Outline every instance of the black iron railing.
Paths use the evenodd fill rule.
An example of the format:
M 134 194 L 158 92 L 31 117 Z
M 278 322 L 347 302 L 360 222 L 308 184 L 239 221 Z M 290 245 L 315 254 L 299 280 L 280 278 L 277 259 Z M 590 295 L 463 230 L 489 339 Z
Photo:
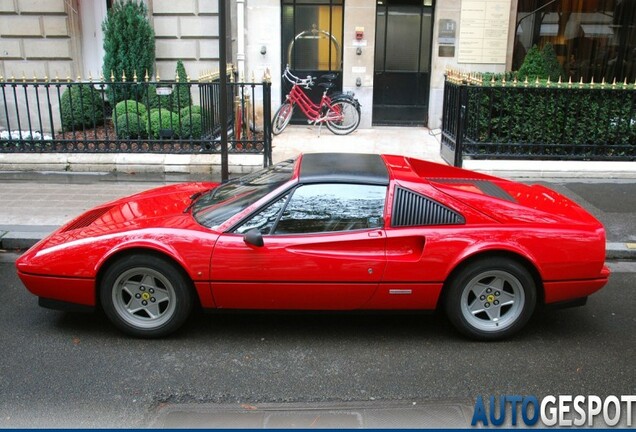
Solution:
M 606 161 L 636 161 L 636 85 L 625 83 L 552 83 L 548 82 L 486 81 L 480 76 L 461 74 L 446 74 L 444 96 L 441 155 L 446 161 L 460 167 L 463 159 L 591 160 Z
M 94 153 L 221 153 L 220 137 L 222 128 L 228 128 L 228 152 L 264 154 L 264 165 L 271 164 L 271 84 L 267 82 L 240 83 L 228 82 L 227 103 L 228 121 L 221 125 L 219 111 L 220 103 L 220 83 L 214 77 L 192 82 L 165 81 L 155 82 L 93 82 L 54 81 L 0 80 L 0 153 L 51 153 L 55 152 Z

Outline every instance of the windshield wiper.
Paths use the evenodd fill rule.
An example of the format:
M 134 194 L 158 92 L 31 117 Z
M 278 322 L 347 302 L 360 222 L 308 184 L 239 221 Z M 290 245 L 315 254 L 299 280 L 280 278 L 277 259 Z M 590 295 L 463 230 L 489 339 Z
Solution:
M 191 195 L 190 198 L 191 202 L 188 205 L 184 210 L 183 213 L 188 213 L 192 207 L 193 207 L 197 200 L 202 194 L 202 192 L 200 191 Z

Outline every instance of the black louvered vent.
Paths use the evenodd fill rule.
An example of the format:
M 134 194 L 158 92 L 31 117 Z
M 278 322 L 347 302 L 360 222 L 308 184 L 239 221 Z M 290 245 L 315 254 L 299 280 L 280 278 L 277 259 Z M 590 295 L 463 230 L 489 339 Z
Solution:
M 90 225 L 110 210 L 113 207 L 104 207 L 91 210 L 86 213 L 77 219 L 71 224 L 66 227 L 63 232 L 67 232 L 69 231 L 86 227 Z
M 432 200 L 414 192 L 399 187 L 396 188 L 393 206 L 392 227 L 409 226 L 439 225 L 458 224 L 464 224 L 465 220 L 461 215 Z

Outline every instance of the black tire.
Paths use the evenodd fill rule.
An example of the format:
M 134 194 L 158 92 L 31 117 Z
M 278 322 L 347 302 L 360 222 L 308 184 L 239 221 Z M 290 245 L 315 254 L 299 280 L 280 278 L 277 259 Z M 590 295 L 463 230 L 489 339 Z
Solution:
M 181 269 L 169 260 L 151 255 L 130 255 L 115 262 L 106 270 L 100 285 L 100 299 L 104 312 L 114 325 L 125 333 L 135 337 L 152 338 L 162 337 L 172 333 L 182 326 L 189 316 L 193 306 L 193 295 L 190 282 Z
M 339 119 L 335 121 L 327 121 L 326 124 L 328 129 L 333 133 L 339 135 L 346 135 L 356 130 L 360 122 L 361 117 L 359 109 L 355 103 L 347 99 L 342 99 L 332 102 L 332 107 L 327 115 L 337 117 Z
M 272 134 L 276 135 L 280 134 L 288 125 L 292 117 L 294 109 L 294 106 L 288 102 L 285 102 L 279 107 L 274 116 L 272 122 Z
M 446 314 L 454 326 L 463 334 L 473 339 L 487 341 L 498 340 L 508 338 L 523 328 L 530 318 L 536 305 L 537 290 L 534 279 L 525 267 L 516 261 L 504 258 L 486 258 L 474 262 L 462 269 L 447 282 L 444 303 Z

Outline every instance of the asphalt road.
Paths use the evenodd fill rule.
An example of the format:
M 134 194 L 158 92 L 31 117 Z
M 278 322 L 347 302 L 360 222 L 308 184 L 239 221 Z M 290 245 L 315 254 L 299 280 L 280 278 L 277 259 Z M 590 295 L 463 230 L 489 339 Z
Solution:
M 181 407 L 200 407 L 210 413 L 217 405 L 250 411 L 257 404 L 313 408 L 322 402 L 334 407 L 365 403 L 377 408 L 398 403 L 426 405 L 449 401 L 472 408 L 477 396 L 516 394 L 542 396 L 552 394 L 615 395 L 636 394 L 636 340 L 635 289 L 636 263 L 613 263 L 614 272 L 608 287 L 591 297 L 586 307 L 538 312 L 525 330 L 512 340 L 498 343 L 477 343 L 460 338 L 443 316 L 412 314 L 269 314 L 195 315 L 180 333 L 168 339 L 151 341 L 131 339 L 117 332 L 102 315 L 77 315 L 42 309 L 20 283 L 13 268 L 14 255 L 0 252 L 0 427 L 135 427 L 172 425 L 160 419 L 169 410 L 178 412 Z

